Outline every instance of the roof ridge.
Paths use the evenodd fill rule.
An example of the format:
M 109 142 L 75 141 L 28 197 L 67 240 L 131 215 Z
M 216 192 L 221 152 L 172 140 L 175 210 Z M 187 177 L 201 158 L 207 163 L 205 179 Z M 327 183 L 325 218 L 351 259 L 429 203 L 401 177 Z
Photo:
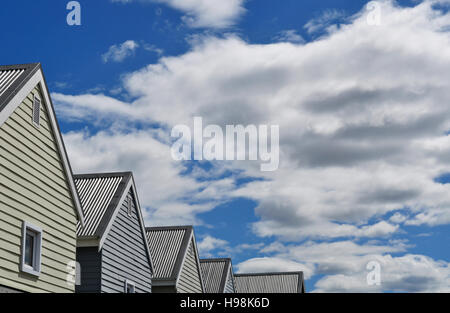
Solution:
M 124 172 L 115 172 L 95 173 L 75 174 L 72 176 L 76 179 L 88 179 L 101 178 L 120 177 L 124 177 L 131 176 L 134 174 L 130 171 L 126 171 Z
M 294 271 L 290 272 L 269 272 L 263 273 L 265 272 L 259 273 L 240 273 L 234 274 L 235 278 L 237 276 L 243 277 L 241 276 L 263 276 L 288 275 L 302 275 L 305 273 L 302 271 Z
M 145 227 L 146 231 L 163 231 L 168 230 L 166 231 L 175 230 L 188 230 L 193 229 L 193 226 L 191 225 L 181 225 L 179 226 L 163 226 L 149 227 Z

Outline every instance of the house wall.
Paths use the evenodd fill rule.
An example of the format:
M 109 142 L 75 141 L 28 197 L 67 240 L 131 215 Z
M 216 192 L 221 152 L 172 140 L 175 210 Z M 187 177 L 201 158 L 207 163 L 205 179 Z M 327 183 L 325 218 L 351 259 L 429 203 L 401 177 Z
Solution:
M 197 257 L 195 253 L 194 245 L 193 244 L 193 240 L 191 240 L 188 249 L 185 261 L 181 271 L 177 286 L 177 293 L 202 293 L 201 283 L 199 269 L 197 266 Z
M 175 293 L 177 292 L 175 286 L 154 286 L 153 284 L 152 289 L 152 293 Z
M 224 292 L 227 293 L 235 293 L 235 289 L 234 285 L 233 276 L 231 269 L 230 268 L 228 275 L 227 282 L 226 280 L 225 288 Z
M 137 293 L 150 293 L 152 288 L 151 279 L 151 271 L 146 248 L 146 240 L 142 232 L 138 212 L 134 200 L 132 202 L 133 213 L 131 219 L 128 215 L 127 210 L 128 196 L 122 204 L 104 243 L 102 249 L 102 284 L 101 291 L 105 293 L 120 293 L 124 292 L 125 279 L 135 283 Z M 130 190 L 128 194 L 134 199 L 132 191 Z
M 72 198 L 54 136 L 44 104 L 44 99 L 41 95 L 41 124 L 39 128 L 35 127 L 32 121 L 32 109 L 33 93 L 40 94 L 39 88 L 35 88 L 0 128 L 0 284 L 12 288 L 27 292 L 74 292 L 75 287 L 66 283 L 68 274 L 67 265 L 75 260 L 76 248 L 76 230 L 77 218 Z M 20 272 L 22 227 L 24 220 L 43 229 L 41 277 L 36 278 Z
M 77 261 L 80 266 L 80 279 L 81 277 L 80 285 L 76 286 L 76 293 L 100 293 L 101 289 L 101 254 L 98 250 L 98 247 L 84 247 L 80 248 L 77 248 Z
M 0 294 L 11 293 L 21 293 L 21 292 L 14 289 L 8 288 L 9 287 L 0 286 Z

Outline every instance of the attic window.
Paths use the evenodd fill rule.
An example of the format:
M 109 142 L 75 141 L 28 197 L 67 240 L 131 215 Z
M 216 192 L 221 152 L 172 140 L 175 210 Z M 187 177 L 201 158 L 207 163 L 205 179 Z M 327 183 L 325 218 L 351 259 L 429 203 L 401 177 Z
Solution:
M 132 217 L 132 197 L 130 196 L 128 196 L 127 201 L 127 213 L 130 218 Z
M 33 122 L 36 127 L 39 127 L 40 123 L 40 116 L 41 100 L 36 96 L 34 96 L 34 99 L 32 109 L 32 114 Z

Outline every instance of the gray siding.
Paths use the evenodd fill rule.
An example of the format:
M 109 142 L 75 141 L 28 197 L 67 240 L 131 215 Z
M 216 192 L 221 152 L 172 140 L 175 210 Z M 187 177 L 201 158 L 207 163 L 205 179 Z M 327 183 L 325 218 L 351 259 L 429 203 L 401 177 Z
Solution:
M 151 271 L 146 249 L 146 240 L 142 231 L 138 214 L 134 200 L 132 202 L 133 213 L 131 219 L 128 215 L 127 210 L 127 205 L 129 197 L 128 196 L 122 204 L 104 243 L 102 249 L 101 292 L 108 293 L 120 293 L 124 292 L 125 279 L 135 283 L 137 293 L 151 293 Z M 131 189 L 128 194 L 134 199 Z
M 231 268 L 230 269 L 228 275 L 227 281 L 226 281 L 224 293 L 235 293 L 234 280 L 233 274 Z
M 197 257 L 195 253 L 194 245 L 193 244 L 193 240 L 191 240 L 186 254 L 186 258 L 180 275 L 177 287 L 177 293 L 202 293 L 201 280 L 199 270 L 197 263 Z
M 174 286 L 152 286 L 152 293 L 176 293 L 176 290 Z
M 101 289 L 100 287 L 101 279 L 101 255 L 98 251 L 98 247 L 85 247 L 81 248 L 77 248 L 77 261 L 80 265 L 81 272 L 80 274 L 81 280 L 81 284 L 78 286 L 76 286 L 76 293 L 99 293 Z

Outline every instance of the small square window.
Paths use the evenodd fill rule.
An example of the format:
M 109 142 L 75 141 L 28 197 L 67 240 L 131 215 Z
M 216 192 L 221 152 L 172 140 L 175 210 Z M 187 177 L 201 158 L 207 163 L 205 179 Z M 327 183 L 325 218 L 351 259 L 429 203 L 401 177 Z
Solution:
M 22 243 L 21 270 L 21 271 L 29 274 L 35 276 L 39 276 L 41 269 L 41 261 L 42 239 L 42 229 L 29 223 L 25 222 L 23 223 Z
M 40 123 L 40 115 L 41 101 L 35 94 L 32 109 L 32 114 L 33 122 L 36 127 L 39 127 Z
M 135 293 L 135 283 L 127 280 L 125 282 L 125 293 Z

